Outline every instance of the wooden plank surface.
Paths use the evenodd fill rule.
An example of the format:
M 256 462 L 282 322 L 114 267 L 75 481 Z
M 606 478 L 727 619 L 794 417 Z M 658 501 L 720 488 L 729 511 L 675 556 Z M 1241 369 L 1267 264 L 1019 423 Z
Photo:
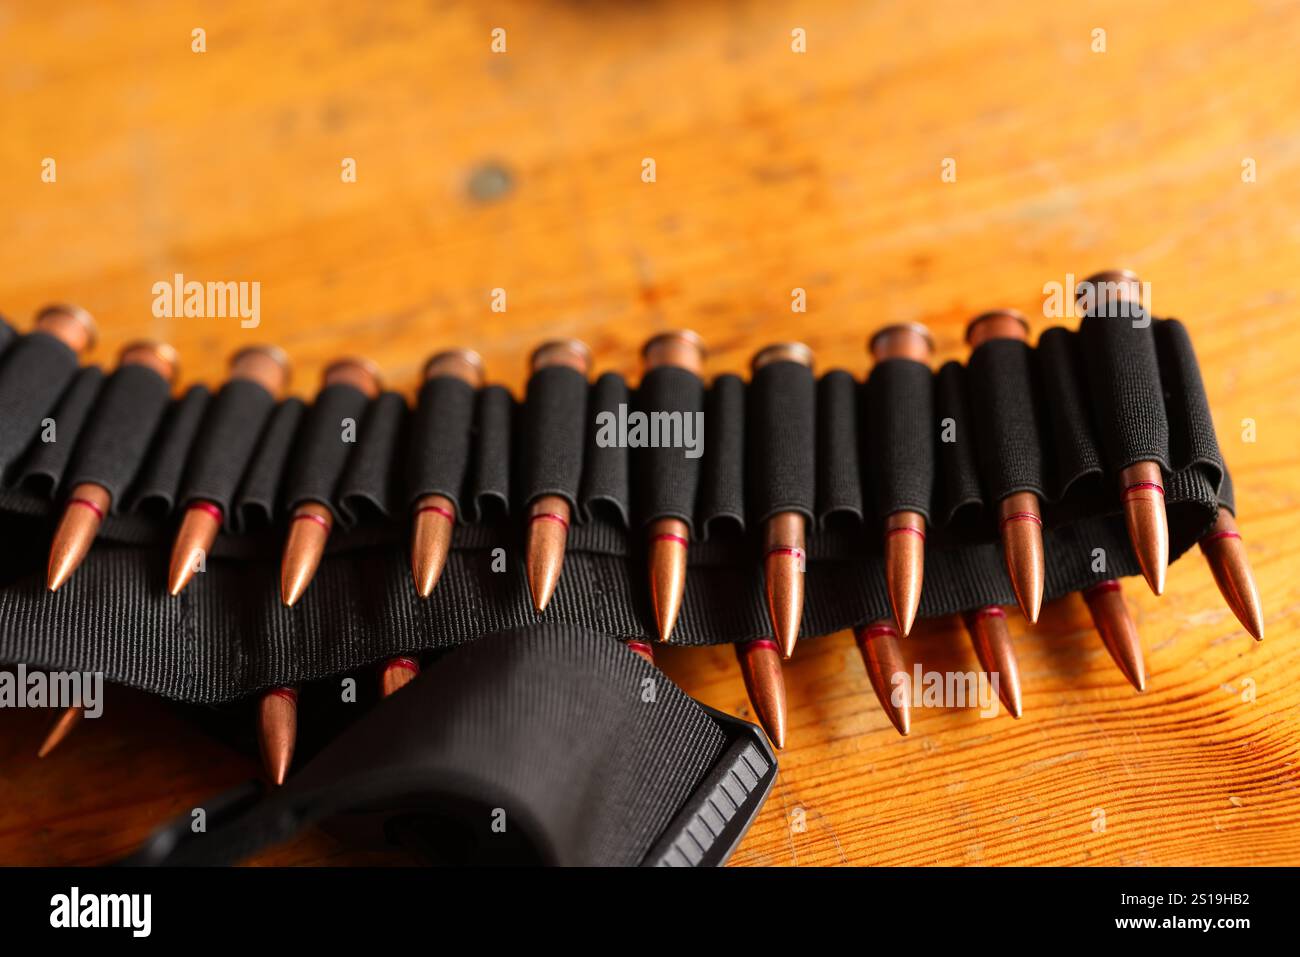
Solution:
M 1300 864 L 1297 732 L 1300 594 L 1297 266 L 1300 248 L 1299 5 L 1281 2 L 993 3 L 542 3 L 262 4 L 120 3 L 0 5 L 0 211 L 0 308 L 25 329 L 35 308 L 59 298 L 83 303 L 101 319 L 100 362 L 133 337 L 163 336 L 180 349 L 185 381 L 216 381 L 231 350 L 257 340 L 281 343 L 296 360 L 294 392 L 310 397 L 325 362 L 342 353 L 366 353 L 410 396 L 423 358 L 437 347 L 469 343 L 484 353 L 492 379 L 519 389 L 529 347 L 545 336 L 578 335 L 594 346 L 601 366 L 635 376 L 639 342 L 655 330 L 690 325 L 712 346 L 711 371 L 741 370 L 761 343 L 799 337 L 816 349 L 819 368 L 865 369 L 864 337 L 886 321 L 928 322 L 943 359 L 960 356 L 963 322 L 989 306 L 1017 306 L 1044 329 L 1043 285 L 1120 264 L 1150 280 L 1155 312 L 1185 319 L 1197 346 L 1267 613 L 1268 640 L 1256 646 L 1234 622 L 1196 553 L 1173 565 L 1162 600 L 1134 581 L 1126 591 L 1146 642 L 1150 689 L 1134 694 L 1107 658 L 1077 598 L 1051 604 L 1034 630 L 1016 625 L 1027 714 L 983 720 L 970 710 L 922 709 L 907 740 L 888 729 L 847 633 L 803 643 L 787 671 L 793 728 L 774 795 L 733 861 L 738 864 Z M 156 702 L 129 694 L 46 762 L 33 757 L 45 716 L 0 712 L 0 863 L 111 860 L 164 819 L 251 772 L 249 763 L 173 720 Z M 243 330 L 235 319 L 155 319 L 152 286 L 178 273 L 189 279 L 261 282 L 261 326 Z M 703 702 L 747 715 L 744 692 L 729 650 L 668 650 L 663 668 Z M 905 649 L 928 670 L 974 669 L 974 654 L 953 620 L 922 625 Z M 354 860 L 316 833 L 260 859 L 268 863 Z M 807 290 L 807 313 L 791 312 L 793 289 Z M 491 312 L 492 289 L 506 290 L 507 312 Z M 506 52 L 491 52 L 493 29 L 505 29 Z M 792 30 L 806 31 L 806 53 L 792 51 Z M 192 52 L 193 29 L 205 30 L 206 52 Z

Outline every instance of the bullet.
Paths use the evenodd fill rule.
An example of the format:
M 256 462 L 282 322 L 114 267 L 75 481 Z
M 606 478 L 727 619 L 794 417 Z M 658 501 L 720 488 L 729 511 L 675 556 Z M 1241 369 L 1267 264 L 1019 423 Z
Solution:
M 456 519 L 454 503 L 445 496 L 431 493 L 415 502 L 411 554 L 411 570 L 416 589 L 422 598 L 428 598 L 435 587 L 443 570 L 450 548 Z M 482 386 L 485 376 L 482 358 L 470 349 L 453 349 L 436 354 L 425 364 L 424 381 L 445 377 L 456 378 L 476 390 Z
M 65 509 L 52 541 L 47 571 L 47 588 L 52 592 L 57 591 L 71 576 L 84 560 L 112 504 L 110 491 L 97 484 L 88 482 L 74 486 L 65 505 Z M 178 367 L 177 353 L 169 344 L 152 341 L 139 341 L 127 345 L 120 353 L 119 366 L 141 365 L 152 369 L 170 384 L 174 380 Z
M 1045 565 L 1040 501 L 1034 492 L 1024 491 L 1010 493 L 999 502 L 999 532 L 1003 547 L 1005 564 L 1019 605 L 1025 617 L 1031 624 L 1037 622 L 1041 609 L 1045 580 Z M 1030 327 L 1024 316 L 1013 310 L 999 310 L 976 317 L 966 328 L 966 341 L 973 351 L 988 340 L 1003 339 L 1027 342 Z
M 963 620 L 983 670 L 991 678 L 997 676 L 999 697 L 1009 713 L 1016 719 L 1022 715 L 1022 699 L 1020 678 L 1016 654 L 1003 609 L 997 606 L 988 606 L 963 615 Z
M 92 315 L 81 307 L 71 304 L 54 304 L 45 307 L 37 314 L 34 324 L 34 331 L 54 337 L 65 344 L 79 357 L 92 348 L 97 340 L 97 325 Z
M 414 585 L 421 598 L 428 598 L 436 586 L 445 565 L 451 546 L 456 518 L 455 502 L 442 494 L 428 494 L 417 500 L 413 508 L 411 551 L 411 568 Z M 445 377 L 457 378 L 473 389 L 481 388 L 485 378 L 483 362 L 478 353 L 468 349 L 453 349 L 435 354 L 427 362 L 424 371 L 424 381 Z M 419 662 L 411 656 L 398 656 L 388 661 L 381 676 L 381 693 L 386 697 L 403 687 L 419 674 Z
M 760 638 L 751 641 L 735 643 L 734 647 L 749 700 L 759 723 L 776 748 L 784 749 L 787 726 L 786 693 L 779 646 L 770 638 Z
M 856 629 L 853 633 L 878 701 L 899 733 L 905 736 L 910 732 L 910 708 L 912 688 L 900 645 L 898 632 L 892 621 L 882 620 Z
M 626 647 L 631 651 L 653 666 L 655 665 L 654 653 L 652 644 L 636 638 L 631 638 L 626 641 Z
M 1257 640 L 1263 640 L 1264 626 L 1261 602 L 1244 544 L 1232 513 L 1226 507 L 1220 506 L 1216 521 L 1210 532 L 1198 543 L 1209 565 L 1218 588 L 1228 606 L 1246 630 Z
M 38 757 L 44 758 L 67 737 L 80 722 L 84 715 L 83 710 L 79 707 L 69 706 L 63 712 L 44 740 L 38 752 Z
M 1128 534 L 1144 577 L 1154 594 L 1161 595 L 1165 587 L 1169 547 L 1167 516 L 1164 499 L 1163 477 L 1160 466 L 1154 462 L 1139 462 L 1121 470 L 1120 481 Z
M 1082 592 L 1098 632 L 1110 656 L 1130 683 L 1140 692 L 1145 690 L 1146 679 L 1142 647 L 1136 627 L 1123 600 L 1120 582 L 1116 580 L 1107 580 L 1091 587 Z
M 554 594 L 562 569 L 568 530 L 572 517 L 568 501 L 559 495 L 540 495 L 529 506 L 525 561 L 530 593 L 537 613 L 543 612 Z M 592 354 L 585 344 L 575 339 L 549 341 L 534 351 L 530 361 L 531 372 L 535 373 L 545 368 L 564 366 L 572 368 L 585 377 L 589 375 Z
M 800 512 L 780 512 L 768 518 L 764 528 L 764 566 L 767 603 L 774 636 L 784 658 L 791 658 L 798 640 L 804 601 L 804 579 L 806 560 L 806 518 Z M 772 363 L 780 361 L 797 362 L 811 369 L 813 364 L 813 353 L 806 344 L 794 342 L 767 346 L 754 356 L 751 366 L 753 373 Z
M 649 523 L 647 530 L 650 594 L 660 641 L 669 641 L 681 608 L 686 587 L 689 528 L 686 522 L 673 517 L 660 517 Z M 658 368 L 669 367 L 684 369 L 698 377 L 702 376 L 706 352 L 702 338 L 688 329 L 653 336 L 643 347 L 644 372 L 648 373 Z
M 420 671 L 419 663 L 415 658 L 407 656 L 398 656 L 388 660 L 381 676 L 381 693 L 383 697 L 387 697 L 399 690 L 416 677 Z
M 190 581 L 209 553 L 223 524 L 223 511 L 217 503 L 204 500 L 194 500 L 187 505 L 175 539 L 169 566 L 169 594 L 177 597 Z M 255 382 L 278 401 L 289 381 L 289 361 L 283 351 L 273 346 L 257 345 L 240 350 L 230 359 L 228 379 Z
M 918 512 L 904 509 L 894 512 L 885 519 L 884 548 L 886 582 L 894 618 L 903 637 L 908 636 L 916 618 L 923 586 L 926 528 L 925 516 Z M 874 334 L 868 342 L 868 351 L 876 364 L 888 360 L 908 360 L 928 367 L 933 351 L 933 341 L 928 329 L 920 323 L 904 323 L 885 327 Z
M 259 703 L 259 746 L 265 770 L 272 782 L 278 785 L 283 784 L 292 761 L 296 742 L 298 693 L 295 688 L 281 687 L 265 692 Z
M 291 607 L 300 599 L 312 580 L 322 557 L 333 525 L 334 517 L 330 508 L 324 503 L 308 501 L 298 504 L 291 517 L 281 565 L 281 596 L 284 606 Z M 365 359 L 345 358 L 332 363 L 323 373 L 322 388 L 337 384 L 352 385 L 372 400 L 378 396 L 382 386 L 377 369 Z
M 55 304 L 44 307 L 37 315 L 34 322 L 34 331 L 58 339 L 71 349 L 79 358 L 93 347 L 97 339 L 97 325 L 92 315 L 81 307 L 71 304 Z M 61 715 L 39 749 L 38 756 L 45 757 L 66 738 L 82 719 L 83 711 L 76 707 L 68 707 Z
M 283 605 L 290 608 L 300 599 L 312 580 L 322 558 L 333 524 L 333 513 L 324 503 L 304 502 L 296 507 L 292 516 L 282 559 L 280 588 Z M 260 699 L 258 724 L 259 746 L 268 778 L 277 786 L 284 782 L 291 764 L 296 741 L 298 692 L 293 687 L 278 687 L 265 692 Z M 331 363 L 323 372 L 322 387 L 338 384 L 350 384 L 373 401 L 382 388 L 378 370 L 367 359 L 345 358 Z
M 1120 473 L 1121 495 L 1129 537 L 1144 577 L 1154 594 L 1161 595 L 1165 587 L 1169 550 L 1169 532 L 1161 466 L 1156 461 L 1140 461 L 1126 466 Z M 1104 286 L 1107 293 L 1131 307 L 1141 307 L 1141 284 L 1136 274 L 1127 270 L 1107 270 L 1089 277 L 1079 284 L 1077 295 L 1083 298 L 1085 286 L 1094 289 Z

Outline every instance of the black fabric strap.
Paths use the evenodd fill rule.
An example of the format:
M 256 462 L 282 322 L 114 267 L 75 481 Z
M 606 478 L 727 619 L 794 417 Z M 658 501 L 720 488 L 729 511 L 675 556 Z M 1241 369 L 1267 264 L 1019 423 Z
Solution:
M 834 370 L 824 375 L 818 383 L 817 400 L 817 437 L 816 460 L 819 464 L 816 473 L 816 515 L 823 525 L 841 515 L 851 520 L 860 520 L 865 516 L 863 478 L 859 456 L 870 463 L 871 449 L 859 448 L 860 432 L 858 415 L 859 387 L 851 375 L 843 370 Z
M 744 382 L 737 376 L 725 373 L 715 379 L 706 399 L 706 425 L 708 437 L 703 458 L 701 484 L 695 525 L 701 537 L 706 539 L 713 533 L 715 525 L 736 535 L 745 529 L 745 478 L 746 394 Z
M 78 445 L 69 473 L 69 486 L 92 482 L 104 488 L 110 494 L 114 509 L 120 509 L 123 495 L 142 464 L 158 426 L 166 413 L 170 389 L 168 383 L 153 369 L 140 365 L 122 366 L 108 377 L 87 428 L 86 440 Z
M 308 728 L 330 723 L 331 713 L 350 712 L 348 726 L 296 774 L 262 801 L 242 808 L 229 799 L 203 802 L 216 810 L 203 835 L 194 835 L 187 815 L 143 848 L 131 863 L 202 864 L 232 863 L 311 824 L 379 844 L 397 842 L 437 863 L 604 865 L 721 863 L 756 813 L 775 774 L 774 756 L 752 726 L 702 708 L 662 674 L 609 638 L 576 628 L 542 625 L 490 635 L 433 663 L 410 685 L 357 718 L 364 705 L 340 704 L 337 687 L 300 698 L 301 723 Z
M 1048 475 L 1047 488 L 1049 498 L 1060 499 L 1067 494 L 1071 483 L 1100 476 L 1103 470 L 1102 455 L 1096 439 L 1097 431 L 1088 402 L 1085 373 L 1077 332 L 1057 328 L 1047 330 L 1040 336 L 1036 352 L 1038 363 L 1038 378 L 1043 390 L 1043 405 L 1047 412 L 1046 426 L 1054 441 L 1047 446 L 1044 467 Z
M 525 504 L 542 495 L 559 495 L 576 505 L 583 467 L 583 454 L 588 428 L 586 409 L 588 386 L 583 376 L 567 365 L 540 369 L 530 377 L 523 409 L 523 421 L 519 436 L 523 471 L 521 477 Z
M 41 430 L 43 421 L 77 371 L 76 354 L 59 340 L 40 332 L 26 335 L 6 350 L 0 364 L 0 479 L 7 478 L 10 468 Z
M 868 470 L 874 477 L 875 518 L 882 519 L 900 510 L 917 511 L 928 519 L 933 494 L 936 436 L 934 430 L 933 376 L 928 368 L 914 360 L 899 358 L 886 360 L 876 365 L 867 380 L 865 392 L 867 414 L 870 418 L 865 434 L 867 442 L 863 458 L 870 463 Z
M 980 464 L 986 502 L 998 502 L 1010 494 L 1027 490 L 1043 497 L 1045 493 L 1042 464 L 1042 446 L 1037 412 L 1040 402 L 1032 369 L 1032 352 L 1027 344 L 1012 340 L 991 340 L 977 347 L 972 353 L 967 371 L 970 410 L 973 415 L 976 455 Z
M 323 388 L 305 417 L 300 430 L 285 490 L 285 500 L 290 510 L 305 502 L 315 502 L 330 507 L 337 517 L 350 517 L 335 503 L 335 490 L 358 439 L 368 404 L 366 395 L 351 384 L 337 383 Z
M 400 514 L 405 500 L 398 463 L 409 444 L 407 432 L 408 410 L 401 395 L 386 391 L 370 404 L 363 420 L 355 450 L 348 458 L 347 466 L 340 480 L 336 495 L 345 522 L 350 525 L 362 520 Z
M 103 385 L 103 373 L 97 366 L 90 366 L 80 370 L 61 398 L 51 417 L 55 421 L 54 441 L 33 443 L 19 470 L 18 486 L 38 494 L 51 495 L 58 488 L 75 446 L 75 438 L 84 426 Z M 56 439 L 61 428 L 66 438 L 61 442 Z
M 815 382 L 810 368 L 793 361 L 776 361 L 764 366 L 755 373 L 750 386 L 747 419 L 748 484 L 750 521 L 757 525 L 778 512 L 795 511 L 810 519 L 814 517 L 816 483 L 815 478 Z
M 436 494 L 446 497 L 455 505 L 458 517 L 462 519 L 461 494 L 469 464 L 476 392 L 469 384 L 453 376 L 437 376 L 426 381 L 420 390 L 411 427 L 407 479 L 406 506 L 411 507 L 422 496 Z
M 488 386 L 480 393 L 476 414 L 475 444 L 473 478 L 473 496 L 475 519 L 483 522 L 503 518 L 509 511 L 512 498 L 512 439 L 516 432 L 516 410 L 514 401 L 508 390 L 499 386 Z
M 616 443 L 608 444 L 601 440 L 602 431 L 598 428 L 588 431 L 580 496 L 584 522 L 598 516 L 626 527 L 630 525 L 630 471 L 627 450 Z M 623 377 L 615 373 L 606 373 L 599 378 L 590 391 L 589 412 L 595 422 L 599 416 L 612 417 L 617 422 L 621 408 L 625 414 L 631 403 L 630 392 Z
M 664 367 L 648 372 L 637 391 L 636 410 L 647 417 L 645 442 L 655 442 L 655 447 L 638 447 L 633 454 L 637 512 L 642 523 L 661 518 L 677 518 L 693 526 L 701 459 L 688 457 L 684 443 L 688 428 L 694 436 L 704 412 L 704 387 L 697 375 L 683 369 Z M 703 435 L 698 435 L 695 440 L 703 442 Z
M 1166 418 L 1154 338 L 1149 318 L 1107 317 L 1090 314 L 1082 320 L 1080 328 L 1096 420 L 1099 424 L 1108 468 L 1115 472 L 1141 461 L 1155 461 L 1169 471 L 1169 426 Z
M 227 527 L 232 527 L 230 512 L 235 493 L 262 436 L 266 423 L 276 406 L 274 399 L 260 384 L 249 380 L 232 380 L 224 385 L 211 402 L 190 455 L 178 504 L 183 507 L 198 499 L 212 503 L 222 510 Z

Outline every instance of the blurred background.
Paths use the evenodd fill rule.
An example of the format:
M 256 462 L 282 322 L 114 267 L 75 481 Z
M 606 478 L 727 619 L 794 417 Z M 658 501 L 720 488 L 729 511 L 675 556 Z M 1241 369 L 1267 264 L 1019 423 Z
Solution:
M 865 337 L 885 322 L 922 320 L 935 332 L 940 360 L 963 356 L 962 326 L 987 307 L 1014 306 L 1044 329 L 1044 285 L 1123 265 L 1150 282 L 1154 312 L 1184 318 L 1198 350 L 1270 623 L 1260 648 L 1238 631 L 1195 554 L 1174 566 L 1165 598 L 1128 590 L 1146 641 L 1152 688 L 1138 699 L 1107 660 L 1081 602 L 1058 602 L 1019 643 L 1028 710 L 1021 722 L 928 711 L 906 741 L 887 730 L 847 633 L 805 643 L 789 669 L 792 738 L 772 800 L 736 858 L 737 863 L 1298 863 L 1300 838 L 1294 797 L 1298 512 L 1296 273 L 1300 248 L 1300 5 L 1294 3 L 768 2 L 448 2 L 379 4 L 129 2 L 0 5 L 0 310 L 21 330 L 43 303 L 70 299 L 97 315 L 102 337 L 93 359 L 110 365 L 125 341 L 152 335 L 179 348 L 183 383 L 219 380 L 230 352 L 255 341 L 281 344 L 295 360 L 294 393 L 310 398 L 329 359 L 365 354 L 409 397 L 425 357 L 439 348 L 468 344 L 484 354 L 490 379 L 520 389 L 530 348 L 546 337 L 577 335 L 594 347 L 598 366 L 636 376 L 639 344 L 656 330 L 688 326 L 705 336 L 712 372 L 741 371 L 763 343 L 797 337 L 814 348 L 818 367 L 866 371 Z M 249 774 L 252 764 L 168 722 L 158 703 L 127 699 L 40 766 L 32 755 L 45 718 L 0 713 L 0 861 L 102 860 L 200 797 Z M 180 273 L 187 281 L 260 283 L 260 325 L 246 330 L 236 318 L 156 318 L 154 285 Z M 729 651 L 668 651 L 665 670 L 706 703 L 746 715 L 745 694 Z M 975 667 L 957 622 L 930 622 L 909 645 L 929 668 Z M 271 861 L 329 860 L 335 853 L 314 837 Z M 1247 708 L 1237 694 L 1248 677 L 1259 695 Z M 1091 828 L 1096 807 L 1109 809 L 1106 833 Z M 1255 421 L 1258 441 L 1241 441 L 1243 419 Z

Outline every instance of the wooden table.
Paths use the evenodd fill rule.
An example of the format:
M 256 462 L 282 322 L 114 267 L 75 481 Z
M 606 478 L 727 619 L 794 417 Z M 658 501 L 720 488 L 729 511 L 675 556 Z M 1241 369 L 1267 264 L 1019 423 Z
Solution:
M 1298 776 L 1300 465 L 1296 407 L 1300 337 L 1295 321 L 1300 177 L 1298 6 L 1100 2 L 1067 11 L 1027 2 L 876 3 L 430 4 L 86 4 L 1 7 L 0 306 L 24 328 L 40 304 L 65 298 L 88 306 L 102 322 L 101 362 L 134 337 L 163 336 L 179 348 L 185 381 L 217 381 L 233 348 L 273 340 L 293 354 L 298 394 L 311 396 L 325 361 L 346 351 L 370 355 L 393 386 L 413 395 L 422 358 L 439 346 L 473 344 L 496 380 L 519 389 L 530 345 L 560 333 L 587 339 L 603 366 L 635 376 L 639 343 L 653 330 L 693 326 L 712 346 L 711 371 L 742 370 L 758 344 L 797 336 L 815 348 L 819 366 L 865 370 L 864 337 L 885 321 L 922 320 L 934 330 L 941 359 L 960 355 L 963 322 L 988 306 L 1019 307 L 1043 329 L 1043 286 L 1109 266 L 1131 266 L 1151 282 L 1155 311 L 1184 318 L 1194 335 L 1268 616 L 1268 640 L 1255 645 L 1227 611 L 1197 553 L 1173 565 L 1162 600 L 1134 581 L 1126 591 L 1144 637 L 1151 685 L 1138 696 L 1109 661 L 1079 599 L 1051 603 L 1036 629 L 1014 625 L 1027 697 L 1025 717 L 982 720 L 971 710 L 922 710 L 905 740 L 888 728 L 847 633 L 805 642 L 787 669 L 792 729 L 773 797 L 733 860 L 738 864 L 1300 864 Z M 33 757 L 47 715 L 0 712 L 0 862 L 96 862 L 127 851 L 156 824 L 254 771 L 252 764 L 171 717 L 159 702 L 125 691 L 48 760 Z M 154 319 L 152 285 L 179 272 L 189 279 L 261 282 L 261 326 L 243 330 L 235 319 Z M 730 651 L 671 649 L 660 656 L 668 674 L 707 704 L 747 715 L 746 698 Z M 905 649 L 931 671 L 977 667 L 956 621 L 921 625 Z M 365 860 L 314 834 L 259 859 L 267 863 Z M 806 290 L 807 313 L 791 312 L 792 290 Z M 507 312 L 492 312 L 493 289 L 506 290 Z M 493 53 L 493 29 L 504 28 L 505 53 Z

